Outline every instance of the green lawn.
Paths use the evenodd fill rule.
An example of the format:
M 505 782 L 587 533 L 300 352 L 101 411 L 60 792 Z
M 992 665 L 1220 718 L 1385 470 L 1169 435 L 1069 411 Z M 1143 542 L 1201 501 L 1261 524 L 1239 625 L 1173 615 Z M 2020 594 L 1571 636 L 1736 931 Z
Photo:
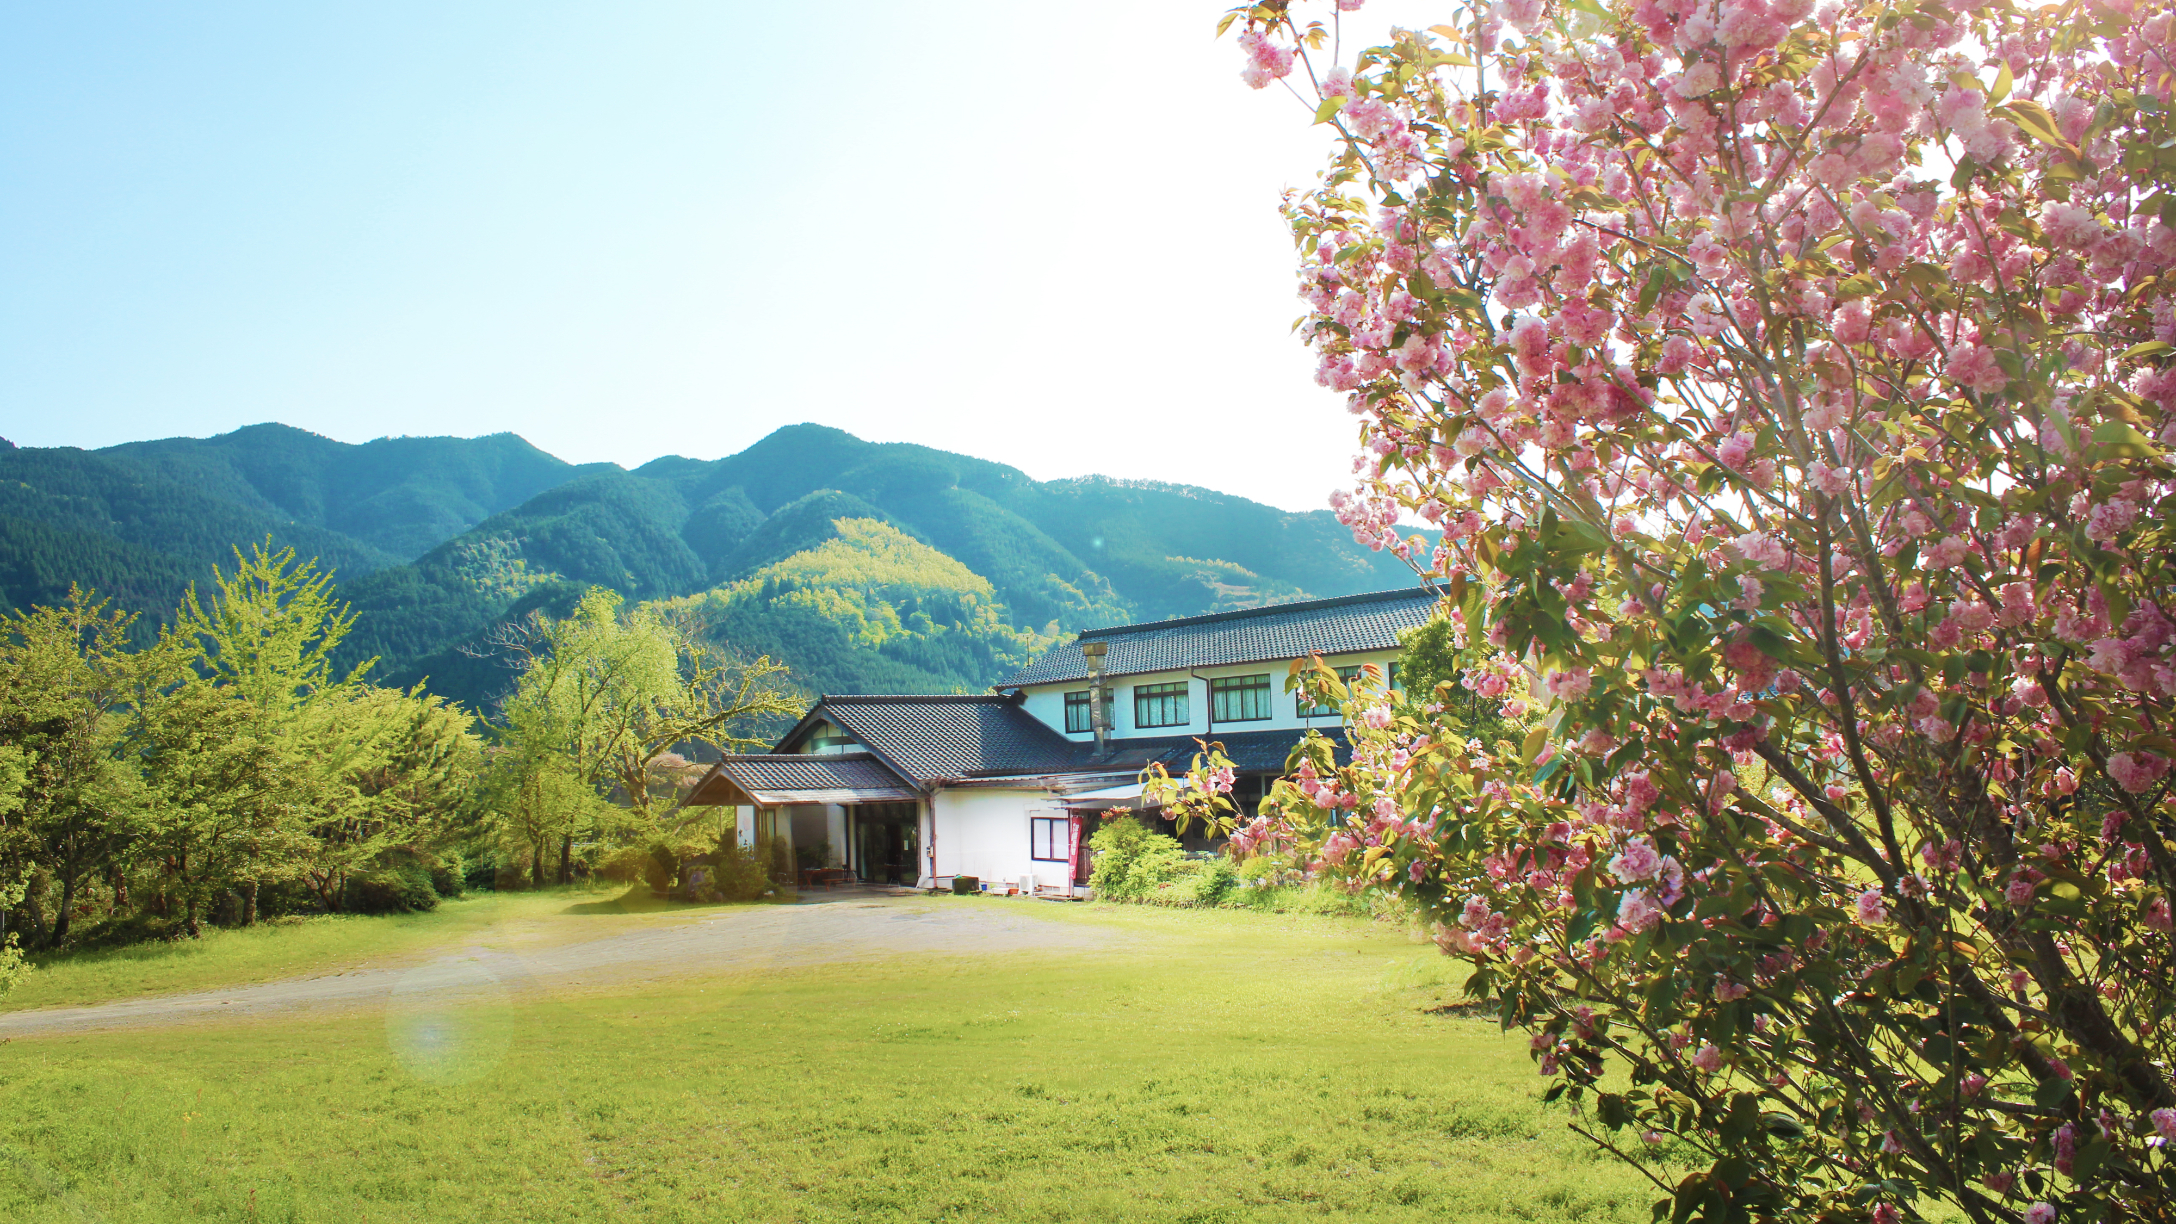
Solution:
M 12 1221 L 801 1220 L 1645 1220 L 1653 1192 L 1564 1132 L 1562 1113 L 1542 1108 L 1523 1042 L 1482 1021 L 1427 1013 L 1450 993 L 1443 962 L 1393 930 L 1359 921 L 947 898 L 929 904 L 1000 906 L 1113 929 L 1126 940 L 1094 953 L 920 956 L 574 992 L 452 1012 L 423 1009 L 17 1040 L 0 1048 L 0 1218 Z M 198 955 L 203 969 L 227 955 L 217 946 Z M 656 919 L 604 916 L 598 926 Z
M 0 1001 L 0 1012 L 85 1004 L 340 971 L 366 962 L 387 963 L 442 947 L 483 939 L 521 938 L 560 918 L 590 917 L 618 919 L 638 915 L 672 916 L 711 909 L 652 900 L 646 890 L 592 889 L 577 886 L 530 893 L 474 893 L 423 913 L 380 917 L 334 915 L 271 921 L 248 929 L 206 928 L 203 938 L 33 959 L 36 969 Z

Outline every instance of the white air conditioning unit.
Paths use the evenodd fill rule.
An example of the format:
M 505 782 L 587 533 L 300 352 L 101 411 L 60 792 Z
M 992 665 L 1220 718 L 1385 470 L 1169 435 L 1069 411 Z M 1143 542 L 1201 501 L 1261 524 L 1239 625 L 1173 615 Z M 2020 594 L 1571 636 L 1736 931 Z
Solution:
M 1020 876 L 1017 882 L 1021 895 L 1030 896 L 1034 895 L 1035 877 L 1032 873 Z

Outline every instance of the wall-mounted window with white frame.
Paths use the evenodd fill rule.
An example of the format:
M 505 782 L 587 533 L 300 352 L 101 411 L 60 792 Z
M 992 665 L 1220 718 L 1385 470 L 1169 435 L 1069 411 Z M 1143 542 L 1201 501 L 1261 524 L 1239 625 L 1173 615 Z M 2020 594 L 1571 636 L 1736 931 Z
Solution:
M 1093 730 L 1089 689 L 1065 693 L 1064 719 L 1065 731 L 1069 733 L 1085 733 Z M 1105 726 L 1109 728 L 1114 726 L 1113 711 L 1115 691 L 1107 686 L 1104 690 Z
M 1332 716 L 1340 713 L 1335 705 L 1312 705 L 1307 690 L 1303 688 L 1295 693 L 1296 715 L 1301 718 Z M 1343 666 L 1335 669 L 1338 679 L 1349 688 L 1362 671 L 1361 666 Z
M 1268 720 L 1271 716 L 1271 687 L 1269 673 L 1251 675 L 1212 678 L 1210 683 L 1213 722 L 1221 723 Z
M 1187 725 L 1190 721 L 1188 682 L 1181 681 L 1135 686 L 1133 690 L 1134 702 L 1134 725 L 1138 728 L 1150 728 Z
M 1031 860 L 1047 862 L 1070 862 L 1072 854 L 1072 823 L 1070 817 L 1031 817 L 1030 822 L 1031 844 Z

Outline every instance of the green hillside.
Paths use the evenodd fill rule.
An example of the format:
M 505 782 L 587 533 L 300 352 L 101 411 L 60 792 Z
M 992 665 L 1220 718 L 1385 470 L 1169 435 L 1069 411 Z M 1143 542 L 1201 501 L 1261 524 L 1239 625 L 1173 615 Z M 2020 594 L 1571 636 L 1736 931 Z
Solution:
M 1064 633 L 1088 627 L 1408 585 L 1413 577 L 1393 558 L 1357 547 L 1327 511 L 1296 514 L 1201 488 L 1095 477 L 1043 482 L 1002 464 L 909 444 L 867 442 L 836 429 L 806 424 L 782 427 L 739 454 L 713 461 L 667 456 L 636 469 L 563 463 L 515 437 L 384 439 L 354 447 L 274 424 L 212 438 L 133 443 L 97 452 L 0 448 L 0 598 L 18 606 L 56 600 L 74 579 L 158 615 L 238 545 L 272 537 L 333 568 L 360 617 L 345 646 L 349 663 L 376 656 L 380 680 L 411 683 L 489 709 L 511 676 L 497 640 L 533 610 L 559 615 L 590 585 L 608 586 L 633 600 L 670 600 L 735 648 L 783 659 L 810 692 L 979 690 Z
M 723 644 L 792 661 L 796 680 L 810 692 L 976 690 L 998 675 L 1027 664 L 1056 638 L 1012 625 L 990 582 L 965 565 L 876 518 L 842 518 L 829 522 L 829 538 L 702 594 L 673 601 Z
M 406 563 L 435 545 L 578 475 L 612 466 L 576 468 L 507 433 L 484 438 L 389 438 L 354 446 L 274 423 L 206 439 L 167 439 L 86 451 L 70 448 L 18 448 L 0 441 L 0 606 L 25 607 L 63 598 L 71 581 L 94 587 L 156 620 L 175 605 L 189 582 L 206 580 L 213 565 L 232 565 L 232 548 L 272 538 L 335 570 L 347 581 Z

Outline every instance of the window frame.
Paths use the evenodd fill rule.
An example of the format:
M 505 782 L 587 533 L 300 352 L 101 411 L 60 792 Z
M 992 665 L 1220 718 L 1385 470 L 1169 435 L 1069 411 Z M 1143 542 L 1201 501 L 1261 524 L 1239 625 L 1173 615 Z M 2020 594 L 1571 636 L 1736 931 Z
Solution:
M 1273 717 L 1273 699 L 1269 672 L 1236 676 L 1215 677 L 1209 678 L 1209 699 L 1212 721 L 1217 724 L 1268 721 Z M 1235 704 L 1251 698 L 1256 714 L 1228 714 L 1221 699 L 1228 694 L 1234 695 Z
M 1133 686 L 1134 710 L 1134 728 L 1147 729 L 1190 726 L 1191 722 L 1190 703 L 1190 682 L 1183 680 Z M 1164 706 L 1167 712 L 1176 711 L 1177 718 L 1165 721 L 1149 721 L 1142 716 L 1152 704 Z
M 1074 849 L 1071 816 L 1050 817 L 1044 816 L 1030 816 L 1030 862 L 1071 863 Z M 1046 857 L 1043 851 L 1056 849 L 1057 833 L 1055 829 L 1047 830 L 1037 828 L 1045 824 L 1062 828 L 1063 832 L 1064 853 L 1056 857 Z
M 1090 733 L 1094 730 L 1092 714 L 1092 690 L 1075 690 L 1064 693 L 1063 723 L 1066 734 L 1079 734 Z M 1115 690 L 1109 686 L 1103 688 L 1105 712 L 1105 725 L 1108 730 L 1114 727 Z M 1076 706 L 1083 712 L 1080 726 L 1073 725 Z

